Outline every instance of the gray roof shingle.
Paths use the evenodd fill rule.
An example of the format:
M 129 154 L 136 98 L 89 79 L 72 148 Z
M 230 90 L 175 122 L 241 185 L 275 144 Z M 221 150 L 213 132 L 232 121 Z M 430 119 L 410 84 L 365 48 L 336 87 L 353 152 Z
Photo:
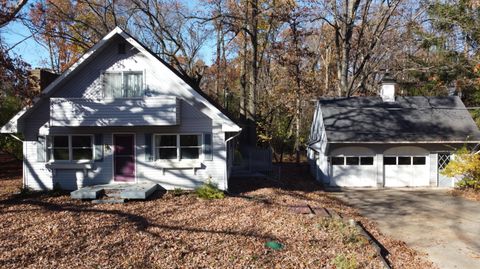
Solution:
M 382 102 L 381 97 L 322 98 L 319 100 L 325 126 L 328 142 L 439 142 L 480 141 L 480 132 L 468 111 L 459 97 L 454 96 L 448 97 L 430 97 L 417 96 L 413 97 L 396 97 L 396 101 L 391 103 Z

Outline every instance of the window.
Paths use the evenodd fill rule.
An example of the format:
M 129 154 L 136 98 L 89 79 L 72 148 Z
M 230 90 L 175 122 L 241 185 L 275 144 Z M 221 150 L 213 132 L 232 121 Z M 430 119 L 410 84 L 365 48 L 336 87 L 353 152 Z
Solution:
M 201 142 L 201 135 L 180 135 L 180 159 L 199 159 L 200 153 L 201 147 L 202 149 Z
M 398 157 L 398 165 L 411 165 L 411 157 Z
M 344 157 L 331 157 L 331 161 L 332 165 L 344 165 Z
M 361 157 L 360 160 L 360 164 L 363 165 L 373 165 L 373 161 L 374 161 L 373 157 Z
M 413 165 L 425 165 L 426 163 L 426 157 L 413 157 Z
M 212 160 L 213 158 L 212 141 L 212 134 L 208 133 L 205 133 L 204 136 L 204 153 L 204 159 L 207 160 Z
M 67 162 L 70 158 L 69 149 L 69 137 L 67 136 L 54 136 L 53 138 L 51 151 L 53 156 L 52 157 L 53 160 L 67 160 Z
M 159 135 L 155 136 L 155 141 L 156 153 L 157 159 L 177 159 L 177 136 L 175 135 Z
M 155 135 L 155 152 L 156 160 L 170 160 L 193 159 L 200 159 L 202 148 L 202 135 L 198 134 L 179 135 L 175 134 L 171 135 Z M 211 154 L 211 147 L 210 152 Z
M 48 147 L 50 154 L 50 159 L 54 161 L 70 161 L 93 160 L 93 140 L 91 135 L 57 135 L 52 137 L 51 141 Z
M 396 157 L 384 157 L 384 165 L 396 165 Z
M 104 73 L 104 77 L 105 87 L 104 86 L 105 93 L 105 97 L 114 98 L 120 98 L 141 97 L 144 95 L 143 76 L 143 72 L 138 72 L 126 71 L 124 72 L 108 72 Z
M 349 165 L 359 165 L 359 157 L 346 157 L 346 164 Z

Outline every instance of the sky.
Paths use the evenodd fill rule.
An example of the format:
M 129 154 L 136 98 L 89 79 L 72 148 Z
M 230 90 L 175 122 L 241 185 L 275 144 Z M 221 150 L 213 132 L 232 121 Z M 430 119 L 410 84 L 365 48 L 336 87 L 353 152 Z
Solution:
M 6 43 L 10 47 L 16 44 L 21 41 L 23 41 L 12 49 L 12 52 L 22 57 L 24 61 L 30 64 L 33 68 L 38 67 L 45 67 L 44 60 L 48 58 L 48 50 L 44 47 L 37 43 L 31 36 L 30 32 L 22 23 L 18 22 L 12 22 L 2 29 L 1 28 L 0 36 Z M 28 38 L 25 40 L 23 39 Z
M 4 40 L 9 47 L 10 47 L 18 43 L 11 51 L 15 54 L 21 56 L 24 61 L 30 64 L 32 68 L 41 67 L 47 67 L 48 52 L 47 48 L 37 43 L 31 36 L 31 34 L 27 27 L 20 22 L 15 21 L 10 23 L 6 26 L 0 29 L 0 38 Z M 212 40 L 208 40 L 200 52 L 200 57 L 207 65 L 211 65 L 213 61 L 214 49 L 214 45 Z M 194 9 L 199 6 L 198 0 L 186 1 L 187 6 Z

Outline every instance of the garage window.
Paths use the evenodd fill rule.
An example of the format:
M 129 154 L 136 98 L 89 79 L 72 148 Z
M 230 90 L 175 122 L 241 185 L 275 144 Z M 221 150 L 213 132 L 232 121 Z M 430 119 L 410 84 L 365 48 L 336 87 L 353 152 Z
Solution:
M 360 160 L 360 164 L 363 165 L 373 165 L 373 157 L 361 157 Z
M 346 164 L 349 165 L 359 165 L 359 159 L 361 158 L 357 157 L 346 157 Z
M 332 165 L 344 165 L 344 157 L 331 157 L 331 161 Z
M 396 157 L 384 157 L 384 165 L 396 165 Z
M 411 157 L 398 157 L 398 165 L 411 165 Z
M 413 157 L 413 165 L 425 165 L 426 163 L 426 158 L 424 157 Z

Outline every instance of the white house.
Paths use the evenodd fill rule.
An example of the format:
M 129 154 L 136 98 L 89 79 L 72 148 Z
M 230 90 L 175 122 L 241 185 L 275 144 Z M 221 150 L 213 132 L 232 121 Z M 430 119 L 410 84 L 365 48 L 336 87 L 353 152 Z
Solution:
M 390 79 L 383 81 L 380 97 L 325 98 L 318 99 L 311 130 L 310 140 L 307 152 L 312 172 L 316 179 L 331 187 L 415 187 L 419 186 L 450 187 L 454 186 L 454 180 L 443 176 L 440 172 L 450 161 L 451 154 L 455 149 L 467 144 L 473 145 L 480 142 L 480 133 L 471 116 L 459 97 L 455 96 L 443 97 L 429 97 L 419 96 L 405 97 L 395 96 L 395 82 Z
M 74 190 L 87 185 L 105 184 L 154 182 L 167 189 L 176 188 L 193 188 L 208 180 L 216 182 L 221 189 L 227 189 L 232 159 L 232 139 L 241 131 L 240 127 L 198 89 L 192 86 L 173 68 L 163 61 L 122 29 L 116 28 L 95 45 L 76 63 L 48 86 L 35 101 L 33 105 L 22 110 L 1 128 L 1 133 L 24 133 L 23 152 L 23 175 L 24 185 L 37 190 L 50 189 L 57 183 L 64 189 Z

